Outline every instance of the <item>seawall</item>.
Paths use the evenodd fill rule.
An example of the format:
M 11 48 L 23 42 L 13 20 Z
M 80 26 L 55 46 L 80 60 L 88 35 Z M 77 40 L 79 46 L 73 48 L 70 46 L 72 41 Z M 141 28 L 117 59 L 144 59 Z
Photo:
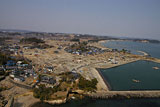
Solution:
M 114 99 L 118 98 L 122 98 L 120 99 L 127 98 L 160 98 L 160 91 L 109 91 L 105 92 L 100 92 L 84 95 L 89 97 L 92 98 L 98 98 L 107 99 L 116 98 Z
M 108 89 L 108 91 L 111 90 L 111 87 L 107 80 L 105 79 L 99 68 L 96 68 L 96 69 L 103 80 L 103 82 L 104 82 Z

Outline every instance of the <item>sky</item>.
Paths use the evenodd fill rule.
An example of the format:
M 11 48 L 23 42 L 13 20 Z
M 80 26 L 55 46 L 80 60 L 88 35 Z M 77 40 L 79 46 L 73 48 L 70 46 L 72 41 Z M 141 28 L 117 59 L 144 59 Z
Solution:
M 107 36 L 124 37 L 132 37 L 147 38 L 160 39 L 160 0 L 0 0 L 0 29 L 13 29 L 28 30 L 35 31 L 50 32 L 69 33 L 73 33 L 90 34 Z

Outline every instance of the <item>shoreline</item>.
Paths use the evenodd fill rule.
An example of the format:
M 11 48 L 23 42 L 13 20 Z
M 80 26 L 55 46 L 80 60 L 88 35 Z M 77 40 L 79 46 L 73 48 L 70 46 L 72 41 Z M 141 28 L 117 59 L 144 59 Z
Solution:
M 149 92 L 149 96 L 151 92 L 151 94 L 156 94 L 152 98 L 156 97 L 154 98 L 160 98 L 160 91 L 152 92 L 154 91 L 147 91 L 146 92 L 142 91 L 134 91 L 134 93 L 131 91 L 111 91 L 112 89 L 111 85 L 108 82 L 104 77 L 100 70 L 98 69 L 108 69 L 120 66 L 131 63 L 135 62 L 139 60 L 143 60 L 147 59 L 141 56 L 141 58 L 137 58 L 123 61 L 121 61 L 117 64 L 109 64 L 109 65 L 107 64 L 101 68 L 99 68 L 95 66 L 96 67 L 92 66 L 88 66 L 90 67 L 94 67 L 90 69 L 94 71 L 92 72 L 91 73 L 95 76 L 93 77 L 97 78 L 98 82 L 97 87 L 98 85 L 97 92 L 95 93 L 87 93 L 87 96 L 91 96 L 91 98 L 114 98 L 112 97 L 117 98 L 120 96 L 127 98 L 128 94 L 130 98 L 134 98 L 136 96 L 141 96 L 143 98 L 149 98 L 145 96 L 148 95 L 148 92 Z M 63 104 L 67 102 L 68 101 L 63 102 L 60 98 L 60 100 L 56 100 L 46 101 L 45 102 L 53 105 L 56 104 Z M 106 47 L 105 48 L 102 44 L 103 42 L 107 42 L 109 40 L 98 42 L 98 45 L 96 42 L 96 45 L 102 48 L 111 49 Z M 148 61 L 153 61 L 150 59 L 148 59 Z M 142 95 L 139 93 L 144 92 Z M 32 104 L 38 103 L 36 102 Z M 82 94 L 85 95 L 85 94 L 86 93 Z M 54 103 L 57 102 L 59 103 Z M 138 93 L 135 93 L 136 92 Z
M 123 62 L 119 64 L 108 66 L 101 68 L 95 68 L 99 75 L 102 79 L 105 84 L 108 88 L 108 91 L 103 92 L 101 91 L 97 91 L 97 93 L 94 93 L 86 95 L 87 96 L 91 97 L 92 98 L 114 98 L 112 97 L 116 98 L 116 96 L 119 97 L 123 97 L 128 98 L 129 95 L 129 98 L 160 98 L 160 90 L 154 91 L 156 90 L 147 90 L 131 91 L 112 91 L 112 87 L 111 86 L 108 82 L 107 79 L 105 79 L 100 70 L 101 69 L 108 69 L 116 67 L 127 64 L 135 62 L 141 60 L 150 61 L 158 63 L 160 63 L 160 60 L 156 58 L 152 59 L 149 59 L 144 56 L 148 56 L 149 54 L 145 52 L 141 51 L 137 51 L 144 54 L 143 55 L 141 58 L 137 58 L 134 60 L 129 61 L 125 62 Z M 102 43 L 108 42 L 107 41 L 107 40 L 105 41 L 100 41 L 97 43 L 103 47 Z
M 110 65 L 110 66 L 107 65 L 106 67 L 103 67 L 103 68 L 94 68 L 95 69 L 95 73 L 97 73 L 97 74 L 99 78 L 96 79 L 99 80 L 100 83 L 99 84 L 103 85 L 102 88 L 105 88 L 106 87 L 106 89 L 105 90 L 107 90 L 107 91 L 112 91 L 112 88 L 108 81 L 105 79 L 102 73 L 101 73 L 100 69 L 110 69 L 110 68 L 114 68 L 115 67 L 121 66 L 126 64 L 133 63 L 133 62 L 139 61 L 141 59 L 131 60 L 131 61 L 123 62 L 124 63 L 116 64 L 116 65 Z M 101 92 L 101 90 L 98 90 L 98 92 Z M 99 78 L 100 78 L 100 79 Z M 105 86 L 104 86 L 105 85 Z
M 113 89 L 112 88 L 108 82 L 103 76 L 101 72 L 101 71 L 98 70 L 103 69 L 108 69 L 123 65 L 135 62 L 134 60 L 133 62 L 129 62 L 124 64 L 117 65 L 112 67 L 104 68 L 96 68 L 97 71 L 103 80 L 103 81 L 106 85 L 108 87 L 109 91 L 107 91 L 103 92 L 99 91 L 95 93 L 84 95 L 89 97 L 91 98 L 110 99 L 123 98 L 121 99 L 136 98 L 160 98 L 160 90 L 157 89 L 153 90 L 135 90 L 119 91 L 113 91 L 109 89 Z M 150 61 L 154 62 L 152 60 L 148 60 L 141 59 L 139 60 Z M 139 61 L 138 59 L 137 61 Z
M 100 70 L 101 69 L 108 69 L 120 66 L 131 63 L 141 60 L 148 60 L 145 58 L 140 57 L 142 58 L 137 58 L 133 60 L 125 61 L 121 63 L 113 65 L 111 65 L 101 68 L 92 68 L 93 70 L 94 75 L 97 75 L 95 76 L 99 82 L 97 85 L 99 85 L 100 89 L 95 93 L 92 93 L 82 94 L 86 97 L 102 99 L 113 99 L 111 98 L 115 99 L 121 97 L 121 98 L 125 98 L 127 99 L 129 95 L 129 98 L 160 98 L 160 91 L 112 91 L 112 87 L 111 86 L 108 82 L 104 77 Z M 44 102 L 52 105 L 59 104 L 63 104 L 67 102 L 68 101 L 63 102 L 61 99 L 61 102 L 55 103 L 56 101 L 54 100 L 52 101 L 46 101 Z M 109 40 L 105 40 L 103 41 L 99 41 L 98 44 L 95 44 L 99 47 L 107 49 L 111 49 L 106 47 L 105 47 L 101 44 L 106 42 Z M 149 60 L 147 61 L 153 61 L 151 60 L 147 59 Z M 145 56 L 145 55 L 146 54 L 142 55 Z M 145 53 L 144 51 L 143 53 Z
M 106 80 L 100 70 L 100 68 L 95 68 L 103 80 L 109 91 L 113 89 L 112 88 L 108 81 Z

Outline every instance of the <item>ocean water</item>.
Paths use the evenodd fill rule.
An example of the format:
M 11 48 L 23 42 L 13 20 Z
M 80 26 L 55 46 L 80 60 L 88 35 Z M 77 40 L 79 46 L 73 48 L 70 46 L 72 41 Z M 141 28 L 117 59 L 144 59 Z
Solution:
M 100 73 L 101 72 L 103 76 L 107 81 L 110 85 L 111 86 L 111 90 L 118 91 L 138 90 L 160 90 L 160 84 L 159 86 L 160 76 L 160 69 L 155 69 L 152 67 L 156 67 L 160 68 L 160 64 L 154 62 L 148 61 L 137 61 L 135 62 L 134 62 L 127 64 L 112 68 L 106 69 L 100 69 Z M 137 80 L 140 82 L 135 82 L 132 80 Z
M 114 49 L 123 50 L 121 49 L 126 49 L 131 51 L 131 53 L 135 54 L 139 54 L 137 55 L 142 54 L 136 51 L 142 51 L 146 52 L 152 56 L 153 57 L 160 58 L 160 44 L 152 43 L 143 43 L 139 42 L 127 41 L 109 41 L 101 44 L 103 45 L 103 46 Z

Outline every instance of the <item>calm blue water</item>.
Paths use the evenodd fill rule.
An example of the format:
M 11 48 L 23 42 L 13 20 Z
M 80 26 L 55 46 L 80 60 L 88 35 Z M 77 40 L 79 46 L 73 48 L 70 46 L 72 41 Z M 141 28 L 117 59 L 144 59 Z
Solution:
M 136 51 L 143 51 L 148 53 L 153 57 L 160 58 L 160 44 L 148 43 L 135 42 L 131 41 L 110 41 L 108 42 L 101 44 L 105 46 L 106 46 L 106 47 L 120 50 L 125 49 L 129 50 L 132 52 L 130 53 L 137 54 L 142 54 Z
M 127 90 L 160 90 L 160 84 L 159 86 L 160 76 L 160 69 L 153 69 L 153 67 L 157 67 L 160 68 L 160 64 L 149 61 L 138 61 L 136 62 L 135 62 L 127 64 L 113 68 L 107 69 L 100 69 L 101 72 L 103 76 L 108 82 L 113 90 L 117 91 L 122 90 L 126 91 Z M 133 79 L 135 80 L 139 80 L 141 82 L 134 82 Z

